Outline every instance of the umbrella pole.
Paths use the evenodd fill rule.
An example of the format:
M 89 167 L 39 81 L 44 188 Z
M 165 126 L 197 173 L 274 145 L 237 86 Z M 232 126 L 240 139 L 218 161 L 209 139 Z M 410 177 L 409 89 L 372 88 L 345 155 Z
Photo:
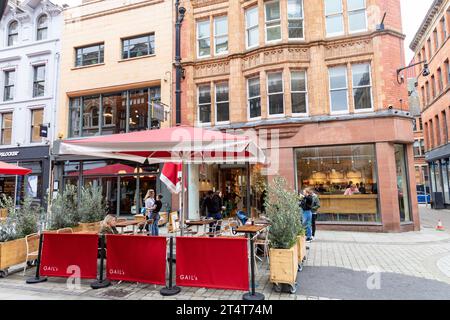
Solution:
M 184 188 L 185 170 L 185 166 L 183 160 L 181 164 L 182 164 L 181 183 L 181 199 L 180 218 L 180 224 L 181 236 L 184 236 L 184 227 L 185 215 L 184 217 L 185 211 L 185 192 Z

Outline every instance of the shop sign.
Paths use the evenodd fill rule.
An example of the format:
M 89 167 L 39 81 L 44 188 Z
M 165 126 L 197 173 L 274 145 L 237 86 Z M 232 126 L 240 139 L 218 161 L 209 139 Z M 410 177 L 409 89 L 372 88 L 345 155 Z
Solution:
M 48 136 L 48 127 L 44 125 L 41 125 L 40 128 L 40 137 L 47 138 Z
M 12 151 L 10 152 L 0 152 L 0 156 L 1 158 L 8 157 L 14 157 L 18 156 L 20 152 L 18 151 Z

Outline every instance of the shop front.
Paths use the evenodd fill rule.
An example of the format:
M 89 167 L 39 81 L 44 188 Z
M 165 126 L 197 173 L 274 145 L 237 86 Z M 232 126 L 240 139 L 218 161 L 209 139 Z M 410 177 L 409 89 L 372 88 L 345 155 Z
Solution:
M 45 205 L 44 201 L 46 197 L 49 184 L 49 169 L 50 163 L 49 150 L 49 146 L 38 146 L 34 147 L 25 147 L 0 150 L 0 161 L 1 161 L 33 170 L 31 174 L 24 176 L 0 176 L 0 193 L 15 199 L 16 205 L 20 205 L 23 200 L 27 197 L 31 197 L 35 202 L 41 205 Z
M 82 187 L 100 187 L 108 207 L 108 213 L 120 216 L 128 216 L 140 213 L 144 205 L 144 199 L 148 190 L 152 189 L 164 195 L 162 212 L 166 212 L 170 211 L 170 194 L 165 187 L 159 180 L 160 169 L 160 165 L 141 165 L 134 162 L 130 162 L 117 160 L 91 159 L 62 161 L 59 159 L 55 164 L 55 176 L 54 185 L 56 189 L 63 190 L 67 184 L 76 186 L 78 190 Z
M 432 200 L 433 208 L 438 209 L 450 208 L 450 145 L 446 145 L 442 147 L 431 151 L 426 155 L 426 160 L 428 164 L 430 172 L 430 179 Z

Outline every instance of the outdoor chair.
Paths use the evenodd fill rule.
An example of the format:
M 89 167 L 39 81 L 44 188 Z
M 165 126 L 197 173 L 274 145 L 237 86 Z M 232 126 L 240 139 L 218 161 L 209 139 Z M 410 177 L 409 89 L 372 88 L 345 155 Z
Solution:
M 269 247 L 270 243 L 269 238 L 269 228 L 271 227 L 267 227 L 264 231 L 265 232 L 264 236 L 264 240 L 257 237 L 261 234 L 260 233 L 255 235 L 254 240 L 254 247 L 255 261 L 256 259 L 263 263 L 263 259 L 266 258 L 267 264 L 268 266 L 269 264 Z M 263 258 L 259 257 L 257 253 L 261 253 L 263 254 Z
M 25 276 L 27 265 L 32 266 L 34 261 L 38 259 L 39 244 L 40 236 L 38 233 L 34 233 L 36 234 L 31 234 L 26 236 L 25 238 L 26 246 L 26 258 L 23 272 L 23 276 Z
M 63 229 L 58 229 L 57 232 L 59 234 L 71 234 L 73 233 L 73 229 L 71 228 L 61 228 Z
M 221 232 L 221 227 L 223 223 L 223 220 L 218 220 L 214 222 L 212 227 L 210 227 L 210 231 L 211 229 L 213 230 L 204 234 L 207 236 L 215 237 L 221 235 L 222 231 Z

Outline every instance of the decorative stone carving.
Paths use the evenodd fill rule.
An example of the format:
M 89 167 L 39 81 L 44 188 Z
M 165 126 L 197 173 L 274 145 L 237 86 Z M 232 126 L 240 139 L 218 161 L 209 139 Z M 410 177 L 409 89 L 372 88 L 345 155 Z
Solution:
M 230 68 L 229 61 L 226 61 L 222 62 L 217 62 L 206 64 L 198 65 L 194 67 L 194 78 L 210 77 L 214 76 L 225 75 L 230 73 Z
M 242 59 L 242 66 L 244 71 L 249 69 L 258 67 L 266 64 L 279 63 L 284 63 L 292 61 L 299 62 L 309 62 L 310 58 L 309 54 L 310 52 L 308 48 L 279 48 L 275 49 L 271 49 L 260 53 L 260 52 L 247 56 Z
M 325 58 L 328 59 L 336 58 L 345 57 L 357 54 L 368 54 L 373 53 L 373 44 L 371 39 L 367 39 L 365 40 L 361 40 L 353 42 L 344 42 L 326 46 Z

